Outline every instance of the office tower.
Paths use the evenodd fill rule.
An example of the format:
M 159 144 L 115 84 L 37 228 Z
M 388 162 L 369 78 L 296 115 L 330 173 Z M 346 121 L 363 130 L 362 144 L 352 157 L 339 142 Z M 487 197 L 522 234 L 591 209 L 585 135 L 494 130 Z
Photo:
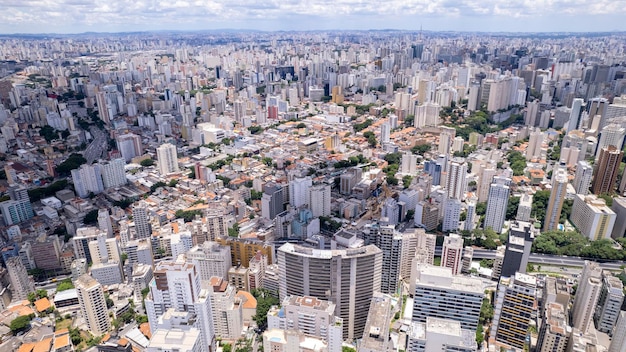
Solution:
M 570 218 L 571 223 L 584 235 L 590 239 L 594 240 L 610 238 L 616 219 L 616 215 L 606 204 L 605 200 L 594 195 L 582 195 L 578 194 L 574 196 L 574 201 Z
M 501 277 L 496 295 L 494 318 L 492 324 L 490 335 L 490 341 L 494 341 L 496 345 L 506 348 L 513 348 L 519 350 L 523 350 L 526 345 L 526 340 L 530 319 L 536 303 L 536 278 L 522 273 L 517 273 L 512 277 Z
M 343 319 L 344 324 L 343 339 L 351 339 L 362 335 L 367 317 L 367 310 L 374 292 L 379 291 L 381 282 L 382 260 L 382 251 L 372 244 L 361 248 L 342 250 L 317 250 L 288 243 L 278 248 L 279 284 L 280 299 L 284 299 L 288 295 L 305 295 L 332 301 L 337 306 L 335 315 Z
M 611 238 L 616 239 L 626 236 L 626 198 L 622 197 L 613 198 L 611 209 L 616 215 L 616 219 L 611 234 Z
M 392 303 L 392 297 L 381 293 L 375 293 L 368 310 L 369 312 L 362 338 L 359 344 L 359 351 L 366 352 L 388 351 L 389 346 L 393 343 L 389 337 L 390 330 L 390 326 L 394 313 Z
M 486 229 L 490 228 L 497 233 L 501 233 L 504 224 L 510 191 L 509 185 L 511 180 L 508 178 L 497 176 L 493 178 L 493 182 L 489 188 L 489 193 L 487 201 L 487 206 L 483 228 Z
M 330 185 L 326 184 L 319 184 L 311 186 L 309 189 L 308 203 L 312 213 L 313 217 L 328 216 L 331 214 L 331 189 Z
M 426 351 L 430 352 L 441 351 L 453 351 L 472 352 L 479 351 L 476 341 L 476 335 L 475 331 L 463 328 L 459 322 L 447 319 L 428 317 L 425 323 L 417 322 L 411 322 L 407 335 L 407 347 L 406 351 Z
M 477 198 L 473 198 L 473 199 L 466 201 L 466 218 L 464 222 L 463 229 L 463 230 L 468 231 L 472 231 L 474 228 L 474 224 L 476 212 L 476 204 L 475 199 Z
M 528 145 L 525 156 L 527 160 L 537 159 L 541 156 L 541 152 L 543 143 L 544 134 L 538 129 L 530 133 Z
M 111 325 L 102 285 L 93 278 L 87 274 L 86 274 L 79 277 L 75 282 L 75 286 L 82 315 L 87 325 L 88 330 L 93 334 L 97 336 L 107 333 L 110 329 Z
M 612 335 L 614 327 L 617 321 L 620 310 L 624 300 L 624 289 L 622 281 L 618 278 L 614 276 L 608 271 L 602 271 L 602 285 L 594 315 L 594 320 L 595 326 L 598 331 Z
M 533 195 L 525 193 L 520 198 L 518 209 L 516 216 L 516 220 L 528 222 L 530 219 L 532 209 L 532 205 Z
M 534 228 L 532 224 L 528 222 L 517 221 L 513 221 L 510 226 L 508 239 L 500 273 L 501 277 L 510 277 L 514 276 L 516 272 L 525 273 L 529 258 L 532 245 L 535 235 Z
M 7 269 L 11 286 L 11 291 L 13 300 L 22 300 L 27 299 L 28 294 L 35 291 L 34 280 L 28 275 L 27 271 L 19 257 L 10 257 L 5 260 L 5 264 Z
M 116 137 L 117 148 L 121 153 L 122 157 L 126 162 L 130 162 L 134 157 L 141 156 L 143 153 L 142 146 L 141 137 L 137 135 L 130 133 L 122 134 Z
M 101 172 L 103 184 L 104 188 L 119 187 L 127 183 L 127 179 L 125 173 L 125 162 L 123 158 L 118 158 L 110 161 L 101 165 Z
M 8 191 L 10 199 L 0 203 L 0 206 L 5 224 L 8 226 L 25 221 L 34 217 L 34 213 L 32 207 L 26 188 L 20 186 L 20 187 L 11 186 Z
M 269 183 L 264 186 L 264 190 L 261 201 L 262 205 L 261 204 L 262 215 L 265 219 L 272 220 L 280 213 L 284 211 L 284 202 L 283 187 L 280 185 L 272 183 Z
M 160 176 L 164 176 L 168 174 L 173 173 L 179 172 L 179 168 L 178 163 L 176 146 L 169 143 L 165 143 L 156 148 L 158 168 Z
M 91 193 L 98 194 L 104 191 L 104 185 L 102 180 L 101 167 L 99 164 L 90 165 L 84 164 L 79 168 L 71 170 L 72 179 L 76 193 L 79 197 L 83 198 L 87 197 Z
M 599 156 L 594 168 L 594 176 L 592 184 L 592 193 L 597 194 L 611 193 L 614 189 L 618 171 L 619 171 L 619 165 L 622 159 L 623 151 L 619 150 L 614 146 L 611 145 L 600 150 Z
M 449 198 L 444 201 L 444 214 L 442 226 L 442 232 L 453 232 L 458 230 L 460 221 L 461 205 L 461 201 L 457 199 L 453 198 Z
M 546 351 L 565 352 L 569 339 L 569 328 L 567 321 L 566 309 L 560 303 L 547 303 L 543 314 L 541 328 L 539 332 L 536 350 L 539 351 Z
M 584 334 L 589 332 L 593 325 L 593 319 L 594 311 L 600 295 L 602 283 L 601 275 L 602 271 L 599 267 L 597 263 L 586 261 L 578 283 L 578 287 L 576 293 L 573 304 L 571 325 L 575 328 L 580 330 Z
M 586 195 L 589 193 L 589 189 L 591 184 L 593 172 L 593 167 L 586 161 L 582 160 L 578 161 L 575 173 L 575 177 L 573 183 L 574 188 L 577 194 Z
M 312 179 L 308 176 L 303 178 L 295 178 L 289 182 L 289 202 L 292 207 L 297 208 L 302 206 L 309 205 L 308 200 L 309 193 L 309 189 L 312 185 Z
M 183 330 L 180 328 L 172 328 L 170 329 L 160 329 L 153 333 L 145 350 L 147 352 L 167 352 L 171 351 L 184 352 L 204 352 L 202 341 L 202 334 L 200 330 L 194 328 Z
M 102 231 L 106 232 L 107 236 L 109 237 L 113 237 L 114 233 L 113 232 L 112 222 L 109 213 L 108 209 L 104 208 L 102 208 L 98 210 L 98 215 L 97 219 L 98 223 L 98 228 Z
M 400 171 L 403 174 L 412 175 L 416 175 L 417 173 L 417 169 L 418 155 L 416 155 L 410 152 L 404 152 L 402 155 Z
M 478 198 L 478 202 L 486 202 L 488 199 L 491 184 L 496 173 L 496 170 L 493 168 L 486 168 L 488 169 L 483 169 L 479 179 L 477 190 Z
M 199 273 L 201 280 L 208 281 L 213 277 L 228 278 L 228 270 L 233 266 L 230 247 L 216 243 L 216 242 L 207 241 L 199 245 L 197 245 L 190 249 L 186 254 L 186 260 L 194 264 Z M 239 265 L 239 263 L 235 263 L 235 265 Z
M 543 229 L 544 232 L 549 231 L 556 230 L 559 223 L 563 204 L 567 191 L 568 179 L 566 170 L 562 168 L 557 168 L 553 171 L 552 180 L 552 186 L 549 201 L 546 212 Z
M 450 154 L 450 146 L 452 138 L 451 134 L 447 132 L 441 132 L 439 137 L 438 152 L 441 154 L 446 154 L 444 155 Z
M 132 210 L 133 220 L 135 224 L 135 239 L 149 238 L 152 232 L 151 225 L 149 221 L 148 213 L 147 204 L 143 202 L 139 202 L 138 204 L 135 204 Z
M 383 123 L 381 126 L 381 144 L 390 142 L 390 125 L 387 123 Z
M 448 175 L 446 179 L 446 190 L 448 198 L 453 198 L 458 200 L 463 201 L 465 197 L 465 193 L 467 184 L 466 180 L 467 170 L 467 165 L 463 159 L 458 159 L 454 158 L 450 163 L 448 169 Z
M 598 142 L 597 146 L 597 150 L 595 158 L 597 160 L 599 156 L 600 151 L 604 148 L 610 146 L 615 146 L 618 150 L 622 150 L 623 145 L 624 141 L 624 137 L 626 134 L 626 129 L 618 124 L 609 124 L 602 129 Z
M 454 320 L 460 322 L 463 329 L 476 330 L 478 323 L 484 293 L 479 279 L 453 275 L 450 268 L 433 266 L 425 264 L 421 264 L 414 268 L 416 272 L 415 277 L 414 303 L 412 321 L 416 322 L 425 323 L 428 317 Z
M 342 320 L 334 315 L 336 308 L 334 303 L 307 296 L 287 296 L 282 302 L 282 307 L 274 307 L 269 310 L 267 316 L 267 324 L 268 330 L 273 329 L 293 330 L 300 331 L 307 336 L 319 338 L 328 342 L 329 347 L 329 351 L 341 351 L 341 347 L 343 340 L 343 324 Z
M 608 352 L 626 352 L 626 311 L 620 311 L 618 315 L 619 315 L 617 322 L 614 329 L 612 333 L 613 333 L 611 343 L 609 347 Z
M 240 299 L 236 295 L 236 288 L 225 280 L 219 277 L 214 277 L 209 280 L 208 295 L 211 303 L 212 319 L 214 326 L 216 336 L 225 339 L 236 339 L 240 337 L 243 324 L 243 318 L 242 314 L 243 304 Z
M 452 271 L 452 275 L 459 275 L 461 271 L 463 251 L 463 240 L 461 236 L 456 234 L 451 234 L 444 238 L 442 253 L 441 264 L 442 267 L 450 268 Z
M 578 129 L 582 107 L 584 100 L 579 98 L 575 98 L 573 101 L 570 116 L 569 121 L 567 125 L 567 133 L 568 133 L 574 130 Z

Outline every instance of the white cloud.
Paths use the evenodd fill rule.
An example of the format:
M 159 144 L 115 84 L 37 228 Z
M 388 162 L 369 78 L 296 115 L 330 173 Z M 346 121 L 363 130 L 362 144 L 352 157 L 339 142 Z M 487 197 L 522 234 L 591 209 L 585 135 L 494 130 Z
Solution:
M 556 24 L 565 23 L 575 17 L 599 16 L 601 24 L 605 26 L 613 25 L 617 30 L 623 26 L 616 17 L 626 14 L 626 0 L 609 1 L 565 0 L 391 0 L 384 1 L 358 0 L 129 0 L 3 0 L 0 15 L 0 32 L 64 32 L 164 29 L 256 28 L 261 29 L 302 29 L 303 25 L 333 28 L 353 28 L 346 25 L 358 23 L 361 28 L 399 28 L 418 27 L 418 23 L 436 24 L 436 19 L 454 30 L 478 28 L 491 22 L 478 22 L 477 18 L 499 24 L 498 30 L 507 30 L 508 19 L 531 19 L 538 21 L 547 17 Z M 596 23 L 578 30 L 593 30 L 600 24 Z M 466 23 L 476 23 L 470 27 Z

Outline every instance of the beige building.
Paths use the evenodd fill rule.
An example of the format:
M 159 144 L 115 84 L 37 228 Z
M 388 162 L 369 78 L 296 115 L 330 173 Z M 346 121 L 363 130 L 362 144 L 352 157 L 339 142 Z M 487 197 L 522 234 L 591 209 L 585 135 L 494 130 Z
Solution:
M 596 262 L 585 262 L 585 266 L 579 280 L 578 286 L 572 309 L 572 318 L 571 325 L 586 335 L 593 327 L 593 317 L 596 305 L 600 295 L 602 284 L 602 271 Z
M 236 339 L 241 336 L 243 321 L 242 305 L 240 300 L 236 295 L 236 288 L 221 278 L 217 277 L 212 277 L 209 282 L 208 297 L 210 300 L 214 327 L 216 336 L 225 339 Z
M 599 198 L 595 195 L 584 195 L 575 194 L 570 220 L 572 223 L 580 232 L 591 240 L 610 238 L 616 219 L 616 214 L 608 207 L 603 199 Z
M 571 330 L 567 323 L 566 312 L 564 306 L 558 303 L 551 303 L 546 306 L 538 339 L 537 346 L 537 351 L 542 351 L 565 352 L 568 343 Z
M 111 322 L 109 317 L 103 290 L 102 285 L 89 275 L 86 274 L 79 277 L 74 284 L 78 295 L 78 299 L 82 314 L 86 322 L 89 331 L 96 336 L 104 334 L 110 330 L 111 326 Z
M 35 291 L 34 283 L 21 261 L 19 257 L 11 257 L 6 260 L 7 271 L 9 278 L 13 300 L 22 300 L 26 299 L 29 293 Z

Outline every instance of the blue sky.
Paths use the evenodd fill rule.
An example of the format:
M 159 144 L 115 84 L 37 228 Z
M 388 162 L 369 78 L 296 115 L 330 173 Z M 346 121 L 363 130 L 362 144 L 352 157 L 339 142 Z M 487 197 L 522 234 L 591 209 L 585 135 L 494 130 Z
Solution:
M 359 0 L 108 0 L 0 0 L 0 33 L 78 33 L 90 31 L 107 32 L 154 30 L 193 30 L 231 28 L 236 29 L 283 30 L 348 29 L 380 29 L 385 28 L 415 30 L 422 26 L 425 30 L 534 32 L 557 31 L 568 31 L 573 32 L 625 30 L 626 0 L 508 0 L 391 0 L 381 1 Z

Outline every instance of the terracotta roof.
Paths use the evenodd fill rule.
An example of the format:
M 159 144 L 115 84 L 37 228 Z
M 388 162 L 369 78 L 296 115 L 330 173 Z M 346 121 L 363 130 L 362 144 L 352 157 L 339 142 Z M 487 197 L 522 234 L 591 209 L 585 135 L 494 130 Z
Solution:
M 71 346 L 70 338 L 69 334 L 64 334 L 66 335 L 58 336 L 55 338 L 53 346 L 55 350 L 60 349 L 66 346 Z
M 51 304 L 48 298 L 44 297 L 34 302 L 35 307 L 38 312 L 42 312 L 50 308 L 51 308 Z
M 255 297 L 250 293 L 246 291 L 238 291 L 236 295 L 236 296 L 241 298 L 243 303 L 243 308 L 246 309 L 256 309 L 257 307 L 257 301 Z
M 31 352 L 35 346 L 37 344 L 33 343 L 24 343 L 18 348 L 17 352 Z
M 52 338 L 48 338 L 43 340 L 36 343 L 32 351 L 33 352 L 49 352 L 52 345 Z

